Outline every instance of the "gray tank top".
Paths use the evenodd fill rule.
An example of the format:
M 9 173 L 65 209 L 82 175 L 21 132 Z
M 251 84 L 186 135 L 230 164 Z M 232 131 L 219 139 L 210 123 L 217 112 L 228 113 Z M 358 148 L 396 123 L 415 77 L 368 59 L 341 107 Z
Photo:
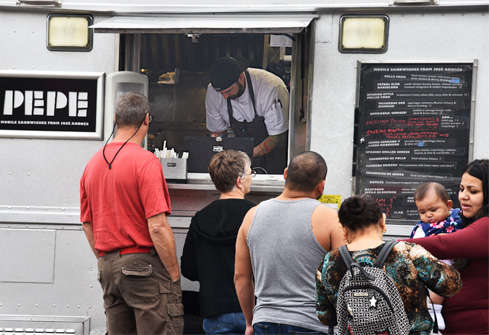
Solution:
M 255 295 L 257 299 L 253 317 L 253 324 L 260 322 L 276 323 L 296 326 L 327 333 L 328 327 L 320 323 L 316 315 L 315 300 L 315 272 L 323 260 L 326 252 L 316 239 L 312 230 L 311 219 L 314 209 L 321 203 L 313 199 L 303 199 L 292 201 L 283 201 L 272 199 L 259 204 L 248 233 L 247 242 L 249 248 L 255 281 Z

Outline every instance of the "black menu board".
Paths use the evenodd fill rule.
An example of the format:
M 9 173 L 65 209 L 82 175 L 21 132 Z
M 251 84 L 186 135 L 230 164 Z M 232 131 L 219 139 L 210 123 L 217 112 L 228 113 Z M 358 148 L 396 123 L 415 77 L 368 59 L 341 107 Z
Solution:
M 381 206 L 388 219 L 402 221 L 408 225 L 420 220 L 414 202 L 414 191 L 421 182 L 434 181 L 441 183 L 446 187 L 455 206 L 459 206 L 457 198 L 461 172 L 469 158 L 469 148 L 473 63 L 425 64 L 360 63 L 358 105 L 356 117 L 356 131 L 355 194 L 371 194 Z

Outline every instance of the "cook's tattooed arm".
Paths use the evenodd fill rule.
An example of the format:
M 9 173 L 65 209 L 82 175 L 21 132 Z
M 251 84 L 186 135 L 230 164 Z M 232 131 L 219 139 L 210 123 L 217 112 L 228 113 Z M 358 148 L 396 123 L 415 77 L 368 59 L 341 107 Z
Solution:
M 265 155 L 270 152 L 274 150 L 277 146 L 282 144 L 285 143 L 286 137 L 286 133 L 281 134 L 269 136 L 258 145 L 254 147 L 253 154 L 254 157 L 257 157 Z

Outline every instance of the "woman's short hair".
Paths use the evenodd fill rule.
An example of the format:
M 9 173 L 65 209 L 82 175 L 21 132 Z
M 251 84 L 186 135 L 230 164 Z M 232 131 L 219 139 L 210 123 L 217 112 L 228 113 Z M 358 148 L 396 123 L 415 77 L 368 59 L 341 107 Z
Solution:
M 489 159 L 476 159 L 466 165 L 463 170 L 461 174 L 467 173 L 473 177 L 477 178 L 477 179 L 481 180 L 482 184 L 483 192 L 483 206 L 474 218 L 473 217 L 474 221 L 480 218 L 488 215 L 488 205 L 489 207 L 488 200 L 489 202 L 488 196 L 489 176 L 488 178 L 489 170 Z
M 244 177 L 248 169 L 251 165 L 251 161 L 248 155 L 243 152 L 235 150 L 225 150 L 213 155 L 209 163 L 208 170 L 212 180 L 217 190 L 223 193 L 232 191 L 235 186 L 236 181 L 238 177 Z
M 348 198 L 343 201 L 338 212 L 338 215 L 341 225 L 351 231 L 358 231 L 373 225 L 377 224 L 382 217 L 382 212 L 380 207 L 374 198 L 369 195 L 362 194 L 362 195 L 353 196 Z
M 146 96 L 140 93 L 136 92 L 127 92 L 118 97 L 116 101 L 115 107 L 115 111 L 116 123 L 118 127 L 127 127 L 129 126 L 136 127 L 140 126 L 146 115 L 146 114 L 150 112 L 150 105 L 148 100 Z

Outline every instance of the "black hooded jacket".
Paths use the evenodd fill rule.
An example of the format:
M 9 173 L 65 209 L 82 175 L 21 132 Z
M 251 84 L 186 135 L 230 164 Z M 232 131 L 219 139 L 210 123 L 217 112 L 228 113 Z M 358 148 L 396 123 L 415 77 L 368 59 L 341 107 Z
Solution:
M 182 275 L 192 281 L 200 281 L 200 309 L 202 317 L 206 317 L 235 312 L 242 312 L 239 303 L 235 290 L 234 281 L 235 246 L 238 231 L 245 215 L 255 204 L 247 200 L 241 199 L 222 199 L 213 202 L 200 211 L 198 211 L 192 219 L 185 242 L 181 262 Z

